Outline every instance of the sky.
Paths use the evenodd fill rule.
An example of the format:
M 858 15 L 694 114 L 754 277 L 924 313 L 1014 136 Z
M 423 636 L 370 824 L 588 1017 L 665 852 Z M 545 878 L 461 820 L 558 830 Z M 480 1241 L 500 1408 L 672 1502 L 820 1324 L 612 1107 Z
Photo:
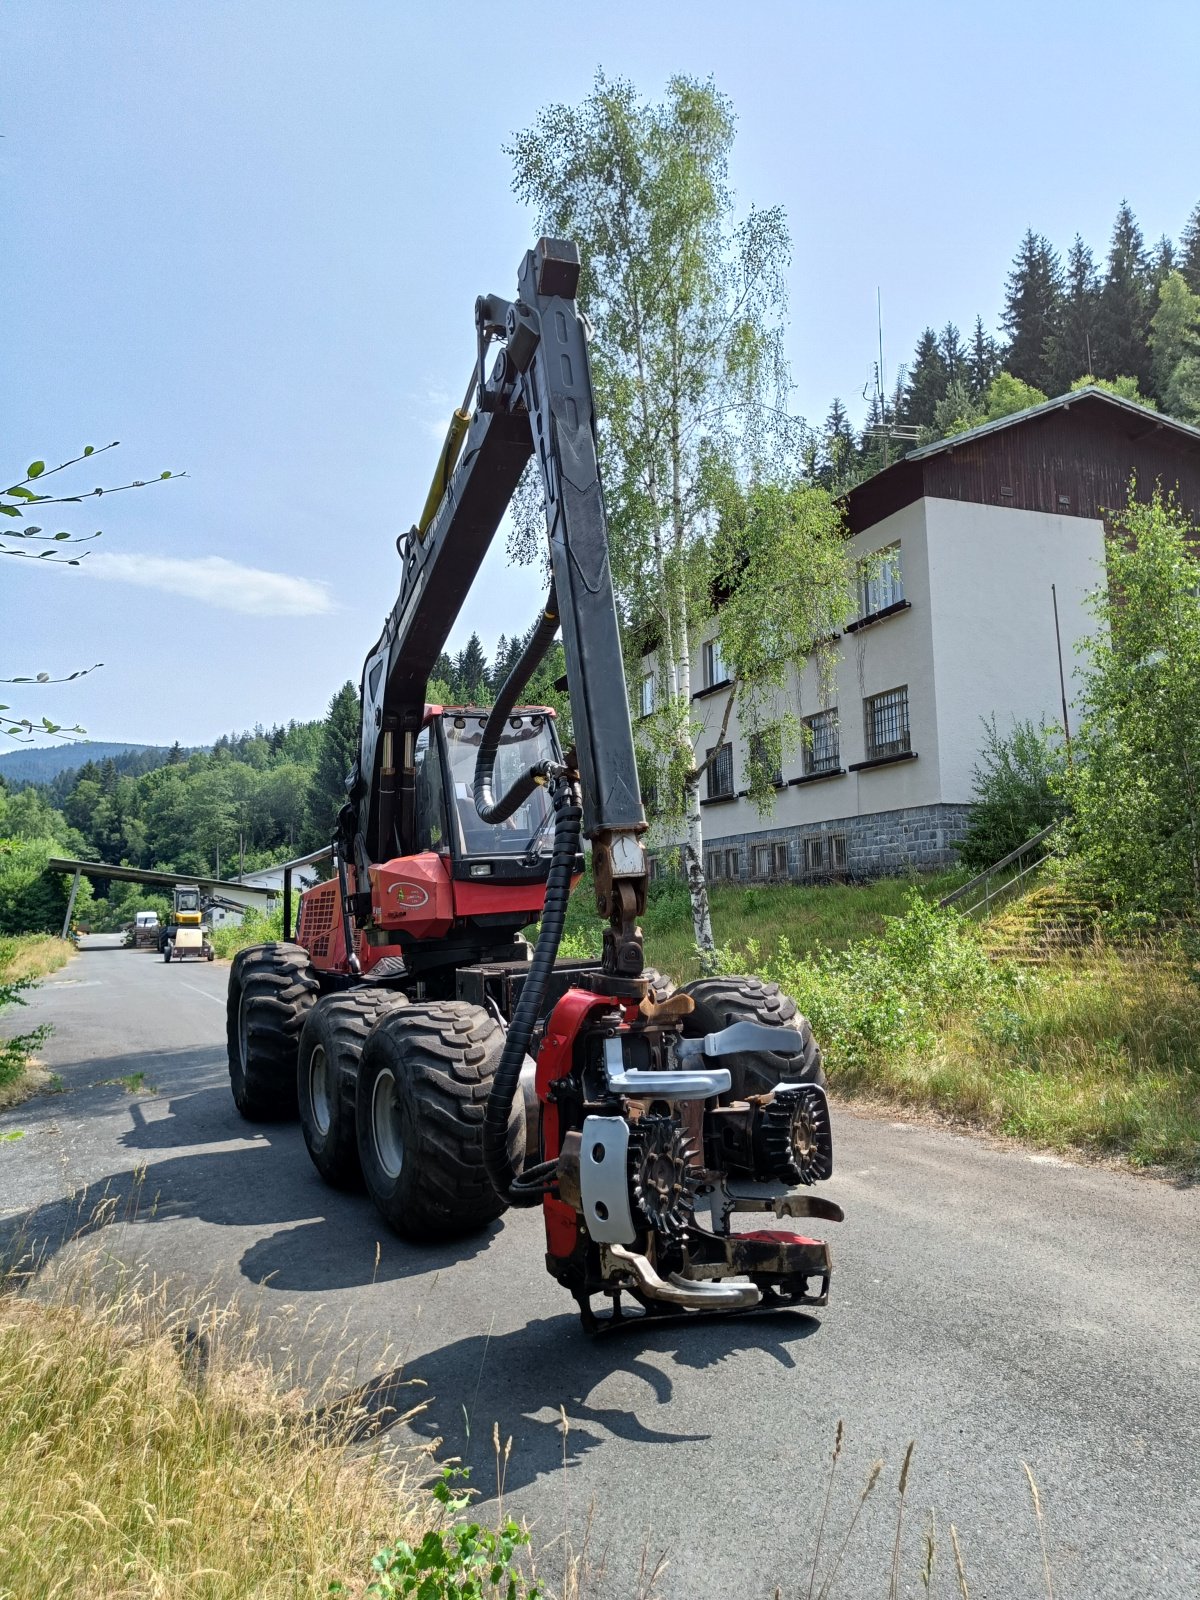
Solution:
M 475 295 L 515 293 L 515 272 L 536 225 L 512 194 L 504 144 L 548 103 L 583 99 L 599 66 L 656 98 L 675 72 L 713 78 L 739 116 L 731 175 L 740 206 L 785 206 L 793 240 L 788 341 L 797 412 L 818 423 L 837 393 L 859 417 L 877 346 L 876 291 L 882 295 L 885 365 L 892 376 L 926 324 L 998 322 L 1006 269 L 1027 226 L 1064 250 L 1078 230 L 1102 257 L 1119 201 L 1129 198 L 1149 242 L 1178 233 L 1200 197 L 1200 133 L 1194 112 L 1200 9 L 1190 0 L 895 5 L 639 0 L 535 9 L 354 0 L 75 0 L 8 0 L 0 24 L 6 90 L 0 108 L 5 244 L 1 266 L 7 472 L 120 440 L 120 447 L 56 480 L 74 492 L 177 472 L 187 476 L 61 510 L 57 528 L 104 533 L 80 568 L 0 560 L 0 678 L 104 666 L 73 683 L 7 691 L 16 713 L 83 725 L 94 739 L 198 745 L 233 730 L 319 716 L 345 679 L 357 680 L 399 581 L 394 540 L 419 514 L 444 426 L 471 370 Z M 476 629 L 486 646 L 529 625 L 540 599 L 540 574 L 508 567 L 501 535 L 449 640 L 455 649 Z

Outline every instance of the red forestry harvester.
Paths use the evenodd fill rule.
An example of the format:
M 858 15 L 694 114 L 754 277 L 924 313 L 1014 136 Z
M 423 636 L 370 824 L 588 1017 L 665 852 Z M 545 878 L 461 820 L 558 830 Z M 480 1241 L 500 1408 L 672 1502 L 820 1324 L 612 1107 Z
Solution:
M 592 1300 L 608 1298 L 618 1319 L 623 1293 L 649 1314 L 723 1312 L 826 1302 L 831 1264 L 825 1243 L 782 1228 L 733 1229 L 733 1214 L 841 1220 L 841 1210 L 810 1187 L 832 1173 L 831 1130 L 819 1050 L 792 1000 L 755 978 L 706 978 L 679 988 L 644 964 L 640 926 L 647 886 L 641 803 L 610 570 L 585 322 L 576 307 L 580 255 L 572 243 L 543 238 L 521 265 L 515 301 L 486 296 L 476 302 L 477 364 L 462 407 L 455 413 L 421 521 L 400 541 L 400 594 L 363 669 L 360 749 L 334 839 L 335 876 L 302 895 L 296 940 L 242 950 L 231 971 L 228 1001 L 229 1064 L 234 1100 L 247 1118 L 273 1118 L 297 1106 L 313 1164 L 334 1185 L 363 1181 L 385 1219 L 406 1239 L 441 1240 L 484 1227 L 511 1205 L 543 1208 L 549 1271 L 574 1294 L 587 1327 L 599 1327 Z M 541 470 L 553 583 L 528 645 L 490 709 L 427 705 L 428 678 L 531 455 Z M 557 961 L 568 896 L 583 865 L 581 839 L 590 841 L 597 911 L 606 923 L 600 961 Z M 561 626 L 575 742 L 562 751 L 552 710 L 518 704 L 520 693 Z M 521 930 L 541 922 L 532 950 Z

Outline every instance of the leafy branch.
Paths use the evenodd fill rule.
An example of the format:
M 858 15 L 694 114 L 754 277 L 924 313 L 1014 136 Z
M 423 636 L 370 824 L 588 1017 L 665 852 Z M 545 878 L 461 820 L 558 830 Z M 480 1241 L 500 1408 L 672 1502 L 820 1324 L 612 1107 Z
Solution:
M 106 453 L 120 445 L 118 440 L 98 449 L 88 444 L 79 455 L 50 468 L 40 459 L 30 462 L 25 476 L 0 494 L 0 515 L 20 523 L 29 509 L 39 506 L 81 504 L 86 500 L 147 487 L 155 483 L 187 475 L 166 470 L 149 480 L 135 480 L 107 487 L 103 486 L 75 495 L 43 494 L 34 486 L 94 456 Z M 39 525 L 27 525 L 6 528 L 0 538 L 0 555 L 78 566 L 86 555 L 62 557 L 54 553 L 54 546 L 69 544 L 73 547 L 90 542 L 101 536 L 102 530 L 80 536 L 67 530 L 47 534 Z M 4 537 L 28 543 L 45 544 L 47 548 L 35 551 L 2 543 Z

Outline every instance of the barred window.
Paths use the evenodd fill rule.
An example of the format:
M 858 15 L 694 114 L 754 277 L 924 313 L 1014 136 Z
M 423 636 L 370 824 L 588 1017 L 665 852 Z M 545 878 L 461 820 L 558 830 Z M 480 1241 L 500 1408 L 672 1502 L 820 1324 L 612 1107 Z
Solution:
M 749 735 L 749 751 L 750 763 L 764 774 L 767 782 L 777 787 L 782 786 L 781 750 L 782 746 L 780 732 L 777 728 L 757 731 Z
M 711 799 L 730 796 L 734 793 L 733 749 L 731 744 L 725 743 L 718 747 L 710 747 L 706 752 L 706 757 L 713 757 L 707 768 L 707 797 Z
M 806 736 L 804 742 L 804 769 L 806 776 L 837 771 L 840 766 L 840 740 L 837 708 L 834 707 L 805 719 Z
M 641 680 L 639 694 L 639 714 L 644 717 L 652 714 L 655 709 L 655 680 L 653 674 L 645 674 Z
M 704 688 L 710 688 L 727 681 L 729 676 L 722 654 L 719 640 L 714 640 L 704 643 L 702 649 Z
M 825 863 L 825 839 L 823 835 L 814 835 L 803 838 L 803 858 L 805 873 L 817 873 L 823 870 Z
M 727 849 L 718 849 L 706 852 L 706 875 L 709 881 L 735 880 L 740 877 L 741 852 L 737 847 Z
M 909 753 L 911 749 L 909 717 L 908 689 L 907 684 L 864 699 L 864 723 L 866 754 L 868 760 Z
M 847 843 L 845 834 L 831 834 L 828 839 L 829 847 L 829 864 L 831 871 L 844 871 L 847 866 Z
M 859 600 L 861 617 L 871 616 L 905 599 L 900 545 L 898 542 L 867 557 L 859 566 Z
M 757 878 L 785 878 L 789 876 L 788 851 L 786 841 L 772 841 L 755 844 L 752 848 L 752 875 Z

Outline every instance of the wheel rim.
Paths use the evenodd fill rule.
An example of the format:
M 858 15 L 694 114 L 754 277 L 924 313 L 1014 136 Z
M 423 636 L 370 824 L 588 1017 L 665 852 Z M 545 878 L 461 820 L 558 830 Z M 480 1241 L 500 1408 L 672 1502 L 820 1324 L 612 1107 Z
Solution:
M 399 1129 L 396 1101 L 396 1083 L 392 1070 L 385 1068 L 379 1074 L 372 1089 L 371 1120 L 374 1148 L 380 1166 L 387 1177 L 394 1180 L 399 1177 L 403 1165 L 404 1149 Z
M 331 1120 L 330 1087 L 328 1061 L 323 1047 L 318 1044 L 312 1050 L 309 1067 L 309 1097 L 314 1125 L 319 1134 L 325 1136 L 329 1131 Z

